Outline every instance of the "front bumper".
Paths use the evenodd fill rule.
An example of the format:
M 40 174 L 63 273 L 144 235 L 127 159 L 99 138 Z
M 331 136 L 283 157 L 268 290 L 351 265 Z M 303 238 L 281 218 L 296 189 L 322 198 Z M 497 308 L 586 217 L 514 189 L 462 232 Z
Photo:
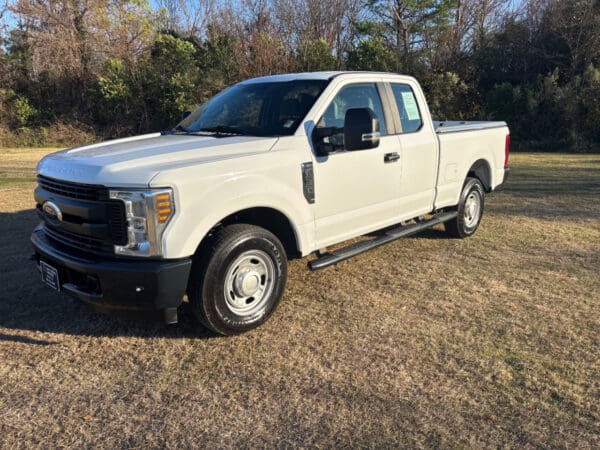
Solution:
M 177 321 L 177 308 L 182 302 L 186 289 L 192 262 L 190 258 L 171 260 L 137 260 L 75 255 L 60 248 L 47 238 L 43 230 L 43 226 L 39 226 L 34 231 L 31 237 L 37 263 L 41 260 L 57 269 L 59 276 L 61 290 L 92 305 L 95 309 L 105 312 L 119 312 L 162 313 L 165 321 L 172 323 Z

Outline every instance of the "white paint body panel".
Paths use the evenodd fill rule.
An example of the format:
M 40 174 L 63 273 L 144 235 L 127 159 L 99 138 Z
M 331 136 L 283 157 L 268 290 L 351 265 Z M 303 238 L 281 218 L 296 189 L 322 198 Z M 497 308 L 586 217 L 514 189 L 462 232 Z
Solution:
M 240 136 L 221 138 L 199 136 L 150 134 L 75 148 L 47 156 L 38 165 L 38 174 L 69 181 L 117 187 L 173 187 L 175 197 L 176 211 L 163 236 L 164 258 L 180 258 L 192 255 L 205 235 L 222 219 L 240 210 L 256 207 L 268 207 L 278 210 L 288 218 L 293 228 L 301 254 L 306 255 L 321 248 L 445 207 L 456 205 L 467 173 L 475 161 L 482 160 L 489 164 L 492 189 L 501 183 L 504 175 L 504 144 L 508 129 L 504 123 L 494 123 L 494 127 L 452 129 L 455 125 L 447 125 L 443 133 L 436 133 L 439 123 L 433 124 L 421 89 L 415 78 L 391 74 L 327 72 L 326 73 L 281 75 L 245 81 L 249 83 L 261 81 L 283 81 L 300 78 L 333 79 L 311 109 L 294 135 L 282 137 L 254 137 Z M 410 85 L 415 94 L 423 120 L 422 128 L 414 133 L 383 136 L 376 149 L 335 154 L 324 157 L 316 156 L 309 137 L 314 127 L 337 92 L 345 85 L 357 82 L 396 82 Z M 310 205 L 303 196 L 301 165 L 305 162 L 313 162 L 316 202 Z M 383 154 L 398 151 L 401 160 L 391 164 L 383 164 Z
M 469 170 L 475 162 L 481 160 L 486 161 L 490 169 L 491 187 L 493 189 L 503 182 L 504 173 L 505 141 L 508 129 L 505 125 L 486 129 L 438 134 L 440 145 L 440 164 L 441 172 L 437 187 L 436 208 L 441 208 L 458 204 L 461 189 Z

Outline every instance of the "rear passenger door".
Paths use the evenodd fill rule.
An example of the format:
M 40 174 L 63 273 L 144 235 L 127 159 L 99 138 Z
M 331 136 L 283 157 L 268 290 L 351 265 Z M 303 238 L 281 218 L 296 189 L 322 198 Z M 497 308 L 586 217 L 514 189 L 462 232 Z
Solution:
M 438 142 L 430 122 L 425 124 L 423 112 L 427 110 L 421 103 L 425 100 L 416 95 L 416 90 L 407 83 L 390 83 L 391 93 L 397 107 L 400 121 L 400 128 L 398 136 L 401 152 L 402 170 L 399 197 L 400 205 L 400 216 L 405 217 L 414 217 L 430 212 L 434 207 L 436 179 L 438 160 Z

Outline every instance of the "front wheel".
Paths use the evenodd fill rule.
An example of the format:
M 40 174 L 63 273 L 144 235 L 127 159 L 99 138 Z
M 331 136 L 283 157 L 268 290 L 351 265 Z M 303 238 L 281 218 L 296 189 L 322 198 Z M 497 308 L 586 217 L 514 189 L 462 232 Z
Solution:
M 448 236 L 455 238 L 465 238 L 474 234 L 478 227 L 482 217 L 484 208 L 484 189 L 479 179 L 475 178 L 468 178 L 462 190 L 457 210 L 458 214 L 456 218 L 445 223 L 445 229 Z
M 194 263 L 189 284 L 188 295 L 194 315 L 207 327 L 218 334 L 231 335 L 250 330 L 265 322 L 278 305 L 283 293 L 287 277 L 287 258 L 281 242 L 269 231 L 256 226 L 244 224 L 234 224 L 218 230 Z

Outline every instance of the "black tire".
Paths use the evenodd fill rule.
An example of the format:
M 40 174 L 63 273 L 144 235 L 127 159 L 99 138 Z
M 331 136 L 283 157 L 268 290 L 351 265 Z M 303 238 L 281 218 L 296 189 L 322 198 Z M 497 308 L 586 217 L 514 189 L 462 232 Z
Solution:
M 483 186 L 479 179 L 468 177 L 462 190 L 458 205 L 456 209 L 458 213 L 457 217 L 445 223 L 445 231 L 448 236 L 454 238 L 465 238 L 474 234 L 478 227 L 483 215 L 485 195 Z M 473 201 L 479 205 L 476 213 L 474 214 L 472 209 Z
M 230 335 L 241 333 L 257 327 L 266 321 L 274 311 L 280 300 L 284 291 L 287 278 L 287 257 L 284 249 L 278 238 L 267 230 L 257 226 L 245 224 L 233 224 L 218 230 L 202 250 L 193 265 L 188 288 L 188 296 L 193 313 L 207 328 L 219 334 Z M 256 291 L 251 292 L 256 286 Z

